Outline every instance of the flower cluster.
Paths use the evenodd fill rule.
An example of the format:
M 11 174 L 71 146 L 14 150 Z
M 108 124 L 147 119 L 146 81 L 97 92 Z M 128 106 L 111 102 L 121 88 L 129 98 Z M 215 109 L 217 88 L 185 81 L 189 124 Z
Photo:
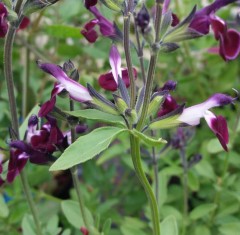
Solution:
M 34 164 L 47 164 L 51 162 L 55 159 L 52 154 L 56 151 L 65 149 L 68 146 L 67 137 L 63 135 L 63 134 L 58 127 L 56 119 L 46 115 L 47 121 L 40 129 L 37 129 L 38 123 L 38 117 L 34 115 L 29 118 L 28 124 L 28 129 L 24 141 L 18 140 L 13 140 L 9 143 L 10 149 L 10 161 L 9 159 L 7 178 L 8 182 L 12 182 L 15 178 L 22 170 L 26 164 L 28 160 Z

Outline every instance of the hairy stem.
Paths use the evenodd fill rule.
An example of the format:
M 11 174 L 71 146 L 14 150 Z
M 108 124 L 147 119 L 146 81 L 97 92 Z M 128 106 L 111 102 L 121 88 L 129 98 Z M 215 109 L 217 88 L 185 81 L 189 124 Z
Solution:
M 136 17 L 134 14 L 134 23 L 135 35 L 137 42 L 137 52 L 140 64 L 142 78 L 145 85 L 146 81 L 146 77 L 144 65 L 143 56 L 143 50 L 142 46 L 140 42 L 140 37 L 137 26 Z
M 140 130 L 143 126 L 144 125 L 147 114 L 148 108 L 149 105 L 152 92 L 154 77 L 157 60 L 158 56 L 158 52 L 159 50 L 158 45 L 160 34 L 160 30 L 162 14 L 162 8 L 161 4 L 159 0 L 157 0 L 156 3 L 156 8 L 155 27 L 155 41 L 153 45 L 152 46 L 153 49 L 149 64 L 147 76 L 146 89 L 145 93 L 144 98 L 143 106 L 140 118 L 139 117 L 139 121 L 137 125 L 137 129 Z
M 160 223 L 158 207 L 157 202 L 151 187 L 145 174 L 142 167 L 140 152 L 140 145 L 139 140 L 135 137 L 131 135 L 130 138 L 131 152 L 132 160 L 135 170 L 137 176 L 141 184 L 144 189 L 148 199 L 150 205 L 153 227 L 153 235 L 160 235 Z
M 129 36 L 130 32 L 130 22 L 131 16 L 130 7 L 132 4 L 132 0 L 128 0 L 128 5 L 123 17 L 124 21 L 123 30 L 123 41 L 124 49 L 126 60 L 127 66 L 130 82 L 130 108 L 134 108 L 135 104 L 136 94 L 136 89 L 133 71 L 132 60 L 130 46 L 130 40 Z

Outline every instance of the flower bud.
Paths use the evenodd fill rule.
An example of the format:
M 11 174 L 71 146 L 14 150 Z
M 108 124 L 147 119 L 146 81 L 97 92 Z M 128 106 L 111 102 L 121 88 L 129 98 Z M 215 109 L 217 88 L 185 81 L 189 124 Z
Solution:
M 125 112 L 125 114 L 126 118 L 131 122 L 129 123 L 136 124 L 138 120 L 138 117 L 136 111 L 132 109 L 128 108 Z
M 114 94 L 113 95 L 115 103 L 115 105 L 117 108 L 120 114 L 124 114 L 125 112 L 128 108 L 128 106 L 124 100 L 120 97 Z
M 149 24 L 150 20 L 150 16 L 147 9 L 145 5 L 143 4 L 141 9 L 138 13 L 136 17 L 136 22 L 139 27 L 140 27 L 142 32 L 146 31 L 145 30 Z

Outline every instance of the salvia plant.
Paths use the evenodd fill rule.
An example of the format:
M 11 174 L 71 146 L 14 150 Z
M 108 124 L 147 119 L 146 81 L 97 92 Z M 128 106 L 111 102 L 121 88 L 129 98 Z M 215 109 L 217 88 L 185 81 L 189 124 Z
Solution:
M 197 146 L 189 152 L 187 147 L 200 136 L 201 128 L 195 129 L 190 127 L 199 126 L 201 118 L 206 120 L 201 125 L 209 127 L 209 131 L 215 135 L 222 149 L 228 153 L 223 176 L 219 181 L 225 180 L 226 184 L 236 181 L 240 176 L 236 174 L 228 176 L 227 167 L 233 143 L 229 145 L 229 132 L 226 118 L 220 114 L 223 109 L 216 110 L 217 114 L 212 113 L 213 108 L 226 106 L 230 109 L 238 109 L 238 87 L 227 88 L 226 94 L 219 92 L 206 97 L 199 93 L 193 94 L 190 86 L 187 91 L 200 103 L 190 106 L 185 103 L 184 94 L 176 98 L 174 94 L 176 87 L 184 86 L 184 81 L 176 81 L 169 70 L 167 77 L 172 79 L 162 81 L 161 64 L 164 58 L 178 56 L 177 52 L 183 49 L 186 59 L 180 62 L 184 65 L 189 63 L 192 68 L 201 58 L 190 53 L 189 40 L 194 40 L 194 46 L 204 37 L 214 39 L 214 45 L 207 45 L 208 49 L 195 46 L 195 50 L 203 50 L 202 54 L 212 53 L 215 58 L 219 57 L 229 66 L 239 60 L 240 48 L 239 0 L 223 0 L 205 1 L 197 6 L 193 2 L 162 0 L 149 1 L 131 0 L 102 0 L 66 1 L 62 12 L 67 15 L 75 11 L 74 6 L 79 5 L 85 14 L 78 22 L 81 28 L 76 35 L 73 27 L 64 28 L 59 24 L 55 29 L 55 36 L 65 30 L 73 31 L 68 37 L 80 37 L 82 46 L 86 52 L 95 44 L 104 40 L 108 46 L 103 50 L 108 56 L 109 63 L 102 65 L 105 71 L 97 71 L 98 63 L 97 46 L 94 62 L 91 67 L 94 76 L 98 76 L 98 84 L 92 80 L 83 80 L 81 72 L 89 61 L 82 60 L 78 67 L 72 58 L 59 65 L 54 64 L 54 56 L 47 59 L 37 50 L 30 45 L 31 38 L 26 37 L 29 24 L 38 24 L 43 14 L 43 9 L 49 8 L 49 14 L 63 2 L 59 0 L 1 0 L 0 5 L 0 34 L 3 52 L 3 72 L 7 94 L 0 97 L 7 100 L 11 122 L 8 126 L 8 132 L 1 143 L 0 162 L 1 205 L 0 215 L 8 225 L 0 227 L 0 231 L 9 234 L 43 235 L 52 234 L 81 234 L 85 235 L 132 234 L 174 235 L 203 234 L 238 235 L 240 227 L 239 195 L 240 186 L 227 197 L 236 199 L 230 201 L 228 206 L 221 210 L 222 191 L 223 183 L 213 186 L 213 181 L 209 183 L 204 193 L 197 195 L 199 178 L 192 171 L 203 161 L 203 165 L 198 168 L 199 176 L 208 176 L 212 180 L 216 180 L 211 166 L 204 158 L 204 152 Z M 100 202 L 103 214 L 105 205 L 109 212 L 107 216 L 101 215 L 101 210 L 96 213 L 97 204 L 89 199 L 85 204 L 86 195 L 95 189 L 86 189 L 81 184 L 82 172 L 88 171 L 100 180 L 101 172 L 95 168 L 88 167 L 85 162 L 103 161 L 105 150 L 114 152 L 105 159 L 111 159 L 116 155 L 124 155 L 126 165 L 131 166 L 131 174 L 124 179 L 122 166 L 117 163 L 119 177 L 112 181 L 103 180 L 95 194 L 101 194 L 101 188 L 105 188 L 108 183 L 118 184 L 117 194 L 122 198 L 122 207 L 130 198 L 126 196 L 136 187 L 131 183 L 136 174 L 140 187 L 135 198 L 138 212 L 133 219 L 119 206 L 116 211 L 112 208 L 115 203 L 103 195 Z M 35 178 L 38 171 L 32 173 L 31 177 L 26 173 L 26 167 L 43 168 L 38 164 L 47 166 L 51 174 L 58 174 L 64 170 L 70 173 L 75 191 L 71 192 L 76 200 L 61 201 L 63 214 L 67 217 L 59 222 L 58 211 L 51 220 L 45 222 L 39 214 L 40 209 L 36 204 L 38 190 L 30 187 L 31 178 Z M 36 68 L 35 80 L 45 76 L 51 88 L 46 90 L 41 98 L 42 102 L 29 113 L 26 106 L 32 95 L 28 91 L 30 83 L 35 83 L 28 74 L 22 85 L 24 90 L 20 95 L 23 106 L 19 107 L 15 87 L 19 78 L 14 71 L 14 41 L 27 48 L 28 63 L 24 69 L 29 72 L 29 66 Z M 25 216 L 20 227 L 8 220 L 8 204 L 20 198 L 7 190 L 19 178 L 31 213 Z M 237 16 L 233 21 L 220 18 L 220 13 L 226 9 L 238 9 L 232 12 Z M 211 186 L 216 188 L 214 203 L 201 203 L 201 197 L 209 195 Z M 239 114 L 230 117 L 236 124 L 231 132 L 235 139 L 238 127 Z M 45 200 L 60 200 L 42 190 Z M 192 79 L 196 80 L 193 84 L 199 85 L 197 77 L 206 72 L 200 69 Z M 167 188 L 171 183 L 180 186 L 171 187 L 171 193 L 167 194 Z M 234 75 L 229 68 L 228 80 L 234 80 Z M 211 65 L 211 70 L 220 70 L 216 63 Z M 140 199 L 145 194 L 148 201 L 147 205 Z M 69 223 L 78 229 L 74 232 L 68 227 Z M 180 193 L 180 200 L 180 206 L 175 203 Z M 35 56 L 35 62 L 30 58 L 31 51 Z M 50 203 L 45 214 L 52 210 Z M 173 153 L 178 157 L 170 160 Z M 117 164 L 112 159 L 108 164 Z M 231 160 L 240 165 L 239 160 Z M 221 83 L 220 77 L 216 84 Z M 167 200 L 169 205 L 164 207 Z M 166 167 L 167 163 L 173 167 Z M 8 200 L 9 195 L 14 198 Z

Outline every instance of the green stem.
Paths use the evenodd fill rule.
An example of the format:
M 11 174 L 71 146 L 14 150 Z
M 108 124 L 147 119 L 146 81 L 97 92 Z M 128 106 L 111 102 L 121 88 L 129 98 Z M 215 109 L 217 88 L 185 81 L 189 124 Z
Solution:
M 159 0 L 156 0 L 156 9 L 155 28 L 155 41 L 153 45 L 152 46 L 153 50 L 151 55 L 148 69 L 146 87 L 144 98 L 143 106 L 140 118 L 139 119 L 136 129 L 141 130 L 145 122 L 149 105 L 152 92 L 154 77 L 156 65 L 158 57 L 159 47 L 157 46 L 160 39 L 160 30 L 162 14 L 162 5 Z
M 90 230 L 90 226 L 89 222 L 87 218 L 86 211 L 85 207 L 82 193 L 80 188 L 80 184 L 78 176 L 78 170 L 77 166 L 74 166 L 70 169 L 73 181 L 74 187 L 76 191 L 79 204 L 80 211 L 83 219 L 84 225 L 86 228 Z M 75 129 L 73 126 L 71 129 L 71 134 L 72 144 L 76 139 L 76 134 Z M 70 111 L 74 111 L 74 104 L 72 100 L 70 100 Z
M 134 23 L 135 35 L 137 42 L 137 52 L 140 64 L 142 78 L 145 85 L 146 82 L 146 77 L 144 65 L 143 56 L 143 49 L 140 42 L 140 37 L 137 26 L 136 17 L 134 14 Z
M 8 32 L 5 39 L 4 52 L 4 74 L 7 86 L 9 102 L 11 118 L 12 128 L 14 132 L 17 139 L 19 139 L 19 126 L 18 121 L 17 108 L 14 91 L 14 85 L 12 69 L 12 51 L 14 39 L 15 38 L 16 28 L 10 25 Z M 36 208 L 31 194 L 29 185 L 26 174 L 25 174 L 24 170 L 20 172 L 20 176 L 22 183 L 24 192 L 30 209 L 33 217 L 36 228 L 36 231 L 37 235 L 42 235 L 41 227 L 40 224 Z
M 21 180 L 25 194 L 28 204 L 31 210 L 34 221 L 35 222 L 36 230 L 37 235 L 42 235 L 42 232 L 40 222 L 38 217 L 38 213 L 34 202 L 33 199 L 29 185 L 25 171 L 22 171 L 20 175 L 21 179 Z
M 151 187 L 145 174 L 142 167 L 140 152 L 140 145 L 139 140 L 135 137 L 131 135 L 130 138 L 131 152 L 132 160 L 135 170 L 137 176 L 141 184 L 144 189 L 150 204 L 151 212 L 153 227 L 153 235 L 160 235 L 160 225 L 159 212 L 157 202 Z
M 180 155 L 182 163 L 183 169 L 183 183 L 183 213 L 184 219 L 183 224 L 182 235 L 185 235 L 187 223 L 188 213 L 188 164 L 184 148 L 181 148 L 180 151 Z
M 123 32 L 123 41 L 124 49 L 126 60 L 127 66 L 130 82 L 130 108 L 134 108 L 135 104 L 136 94 L 136 89 L 133 71 L 132 60 L 130 46 L 130 40 L 129 36 L 130 32 L 130 19 L 131 13 L 129 7 L 131 6 L 132 2 L 132 0 L 129 0 L 128 3 L 128 9 L 125 11 L 123 19 L 124 19 Z

